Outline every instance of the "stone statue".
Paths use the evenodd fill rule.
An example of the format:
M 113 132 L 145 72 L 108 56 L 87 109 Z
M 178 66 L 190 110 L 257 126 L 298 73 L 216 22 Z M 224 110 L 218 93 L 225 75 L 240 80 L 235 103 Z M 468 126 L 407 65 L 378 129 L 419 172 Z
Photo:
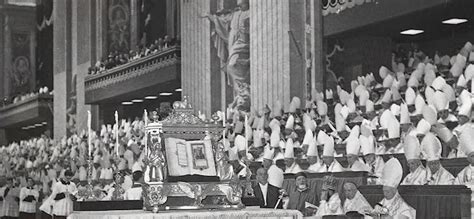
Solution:
M 231 80 L 234 92 L 234 99 L 232 104 L 232 108 L 236 108 L 240 110 L 249 111 L 250 109 L 250 77 L 249 30 L 249 0 L 237 0 L 238 7 L 235 11 L 227 12 L 223 12 L 213 15 L 207 14 L 203 16 L 209 19 L 214 25 L 217 36 L 215 39 L 215 44 L 218 51 L 218 55 L 221 60 L 221 68 L 225 68 L 225 69 Z

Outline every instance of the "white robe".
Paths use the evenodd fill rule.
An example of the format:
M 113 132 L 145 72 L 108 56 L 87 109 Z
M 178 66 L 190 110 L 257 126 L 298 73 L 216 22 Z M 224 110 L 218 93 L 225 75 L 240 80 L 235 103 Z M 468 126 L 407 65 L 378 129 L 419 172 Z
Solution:
M 365 171 L 370 172 L 370 168 L 362 162 L 358 160 L 354 162 L 351 167 L 348 168 L 348 171 Z
M 138 200 L 142 199 L 142 188 L 140 184 L 134 184 L 131 188 L 125 191 L 124 198 L 126 200 Z
M 410 172 L 404 179 L 401 184 L 402 185 L 425 185 L 427 182 L 428 177 L 427 176 L 427 172 L 426 168 L 421 165 L 413 172 Z
M 73 202 L 71 198 L 76 195 L 78 191 L 76 185 L 72 182 L 70 182 L 69 186 L 64 184 L 60 181 L 53 185 L 52 192 L 51 194 L 53 210 L 52 211 L 53 215 L 64 216 L 69 216 L 73 211 Z M 57 194 L 61 194 L 59 193 L 65 193 L 66 197 L 60 200 L 54 200 Z
M 286 173 L 291 173 L 295 174 L 303 171 L 299 165 L 295 162 L 293 162 L 293 163 L 290 167 L 286 167 L 285 172 Z
M 440 166 L 439 170 L 434 174 L 432 174 L 430 169 L 428 167 L 427 170 L 427 184 L 430 185 L 451 185 L 453 184 L 455 179 L 453 175 L 441 166 Z
M 410 219 L 416 219 L 416 209 L 415 209 L 406 203 L 401 196 L 397 192 L 395 196 L 390 200 L 385 199 L 385 198 L 380 202 L 379 203 L 383 205 L 388 211 L 388 215 L 393 217 L 396 216 L 402 215 Z M 377 205 L 375 208 L 375 211 L 380 211 L 381 207 Z
M 321 161 L 320 163 L 319 161 L 309 166 L 306 170 L 306 172 L 313 173 L 317 173 L 322 166 Z
M 474 187 L 474 166 L 468 165 L 460 172 L 458 174 L 454 182 L 454 184 L 461 185 L 465 185 L 469 187 Z
M 334 160 L 328 168 L 325 164 L 322 164 L 320 169 L 317 171 L 321 173 L 322 172 L 343 172 L 344 170 L 344 169 L 340 163 L 335 159 Z
M 346 199 L 343 206 L 344 213 L 346 213 L 352 211 L 356 211 L 360 213 L 360 214 L 364 214 L 366 212 L 370 212 L 373 210 L 370 204 L 362 194 L 358 191 L 357 192 L 353 199 Z
M 339 197 L 338 193 L 334 193 L 330 198 L 329 201 L 321 200 L 320 203 L 318 210 L 315 216 L 335 215 L 339 215 L 344 214 L 341 204 L 341 201 Z
M 275 186 L 279 188 L 282 188 L 282 184 L 284 180 L 284 173 L 282 169 L 281 169 L 274 164 L 270 166 L 267 172 L 268 174 L 268 183 Z

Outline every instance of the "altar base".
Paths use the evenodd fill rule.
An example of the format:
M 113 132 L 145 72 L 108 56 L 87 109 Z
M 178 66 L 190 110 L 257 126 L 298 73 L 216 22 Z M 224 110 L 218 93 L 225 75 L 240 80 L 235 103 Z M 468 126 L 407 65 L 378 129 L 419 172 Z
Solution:
M 180 218 L 193 219 L 211 219 L 215 218 L 224 219 L 239 219 L 244 218 L 251 219 L 249 218 L 282 219 L 299 219 L 303 218 L 301 212 L 294 210 L 272 209 L 248 208 L 238 210 L 200 210 L 178 211 L 165 211 L 158 213 L 154 213 L 137 210 L 104 211 L 89 211 L 75 212 L 68 217 L 70 219 L 99 219 L 103 218 L 112 219 L 133 219 L 137 218 L 144 219 L 163 219 L 170 218 L 176 219 Z

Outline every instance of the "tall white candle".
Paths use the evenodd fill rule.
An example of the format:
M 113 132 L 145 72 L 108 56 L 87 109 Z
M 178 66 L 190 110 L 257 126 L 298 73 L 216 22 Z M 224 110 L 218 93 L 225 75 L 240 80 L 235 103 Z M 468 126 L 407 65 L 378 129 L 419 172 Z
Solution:
M 223 114 L 222 123 L 224 130 L 223 128 L 222 139 L 223 144 L 225 144 L 225 140 L 223 139 L 225 139 L 226 127 L 226 113 L 224 109 Z
M 143 117 L 144 121 L 144 149 L 145 157 L 149 156 L 148 155 L 148 141 L 147 136 L 148 138 L 147 134 L 148 118 L 148 114 L 146 109 L 145 108 Z
M 246 155 L 248 152 L 248 140 L 250 136 L 248 136 L 248 132 L 247 128 L 249 127 L 248 124 L 248 117 L 249 116 L 245 115 L 244 125 L 245 129 L 246 148 Z
M 87 113 L 88 118 L 87 116 L 88 121 L 87 119 L 88 136 L 88 147 L 89 157 L 91 160 L 92 150 L 92 144 L 91 140 L 92 142 L 91 135 L 91 113 L 89 110 Z
M 114 132 L 116 141 L 116 154 L 118 158 L 119 155 L 119 137 L 118 133 L 119 123 L 118 113 L 116 110 L 114 115 L 115 117 L 115 128 Z

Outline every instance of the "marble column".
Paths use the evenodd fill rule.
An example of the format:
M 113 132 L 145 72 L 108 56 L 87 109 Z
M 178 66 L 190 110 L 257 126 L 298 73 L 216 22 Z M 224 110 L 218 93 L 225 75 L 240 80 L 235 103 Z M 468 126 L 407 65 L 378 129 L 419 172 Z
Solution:
M 201 18 L 202 15 L 212 12 L 212 8 L 215 7 L 215 0 L 181 0 L 180 4 L 181 10 L 181 49 L 182 47 L 181 56 L 181 73 L 182 95 L 187 97 L 192 104 L 196 112 L 200 111 L 208 116 L 213 112 L 221 109 L 221 92 L 220 87 L 221 73 L 219 67 L 219 59 L 215 56 L 216 52 L 211 37 L 211 25 L 207 18 Z
M 54 24 L 53 31 L 53 45 L 54 49 L 53 54 L 53 70 L 54 74 L 53 78 L 54 90 L 54 138 L 58 139 L 67 134 L 67 117 L 66 113 L 68 100 L 68 95 L 71 89 L 70 83 L 72 75 L 71 60 L 72 51 L 71 48 L 71 29 L 72 0 L 53 0 L 53 7 Z
M 253 109 L 260 109 L 267 104 L 271 107 L 278 100 L 284 103 L 289 102 L 293 96 L 303 97 L 305 92 L 305 40 L 304 35 L 305 27 L 304 0 L 283 0 L 279 1 L 265 0 L 250 0 L 250 54 L 251 64 L 250 68 L 251 74 L 251 100 Z
M 138 4 L 138 0 L 130 0 L 130 49 L 133 49 L 137 47 L 140 43 L 141 39 L 138 38 L 140 34 L 138 30 L 139 25 L 140 15 L 139 11 L 141 6 L 139 5 Z
M 322 11 L 322 5 L 321 0 L 310 0 L 312 7 L 311 5 L 312 35 L 312 48 L 311 48 L 313 56 L 312 64 L 311 81 L 311 89 L 315 89 L 319 91 L 325 90 L 325 52 L 323 43 L 324 41 L 324 31 Z
M 4 47 L 2 51 L 3 51 L 3 64 L 4 78 L 3 82 L 4 96 L 9 97 L 10 97 L 10 81 L 9 72 L 11 72 L 11 34 L 10 19 L 11 19 L 9 15 L 5 15 L 3 25 L 3 42 Z
M 92 61 L 92 56 L 96 54 L 91 47 L 91 45 L 94 40 L 94 36 L 92 30 L 92 24 L 96 21 L 91 19 L 94 12 L 92 9 L 93 0 L 88 0 L 79 2 L 75 1 L 73 2 L 72 23 L 72 74 L 76 77 L 75 84 L 71 84 L 75 90 L 76 100 L 76 127 L 79 131 L 87 129 L 87 111 L 91 110 L 91 106 L 85 104 L 85 95 L 84 80 L 87 74 L 88 69 L 91 65 Z M 97 121 L 97 114 L 92 113 L 94 126 L 98 128 Z

